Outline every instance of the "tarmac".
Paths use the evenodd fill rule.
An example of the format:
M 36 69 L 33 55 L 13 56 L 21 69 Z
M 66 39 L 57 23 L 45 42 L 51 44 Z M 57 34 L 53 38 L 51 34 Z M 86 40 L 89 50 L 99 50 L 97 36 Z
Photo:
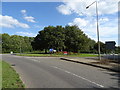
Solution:
M 72 57 L 62 57 L 59 59 L 64 60 L 77 63 L 88 65 L 93 66 L 95 67 L 104 69 L 116 72 L 120 72 L 120 63 L 117 63 L 111 60 L 108 61 L 107 59 L 107 62 L 103 62 L 106 60 L 103 60 L 105 59 L 99 60 L 95 58 L 86 58 Z

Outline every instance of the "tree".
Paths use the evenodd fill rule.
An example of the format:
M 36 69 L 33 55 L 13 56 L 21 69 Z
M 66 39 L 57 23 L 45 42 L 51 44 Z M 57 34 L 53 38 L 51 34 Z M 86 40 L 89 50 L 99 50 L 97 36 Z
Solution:
M 57 50 L 57 51 L 61 50 L 64 46 L 64 41 L 63 43 L 64 39 L 63 28 L 62 26 L 52 27 L 54 26 L 47 26 L 49 27 L 45 27 L 44 30 L 38 32 L 40 33 L 37 35 L 32 43 L 34 50 L 44 50 L 45 48 L 45 52 L 46 51 L 51 48 L 53 48 Z
M 116 54 L 120 54 L 120 46 L 116 46 L 115 48 L 115 52 Z
M 81 31 L 83 30 L 81 30 L 76 26 L 66 26 L 65 29 L 65 42 L 66 50 L 68 51 L 77 52 L 81 52 L 86 51 L 89 49 L 86 47 L 89 47 L 87 44 L 89 40 L 87 36 Z
M 105 44 L 102 42 L 100 42 L 100 52 L 102 53 L 106 53 L 106 51 Z M 98 41 L 94 46 L 94 48 L 96 51 L 97 54 L 98 52 Z
M 83 31 L 76 26 L 64 26 L 66 27 L 59 26 L 53 27 L 55 26 L 47 26 L 49 27 L 45 27 L 43 30 L 39 31 L 38 35 L 35 37 L 33 42 L 32 43 L 33 49 L 36 50 L 44 50 L 45 48 L 45 52 L 46 51 L 51 48 L 56 49 L 58 51 L 63 50 L 75 52 L 90 52 L 90 49 L 94 47 L 94 45 L 95 41 L 94 41 L 89 38 L 88 37 L 88 36 L 83 33 Z M 92 43 L 94 44 L 91 44 Z
M 5 33 L 3 34 L 2 35 L 2 52 L 10 52 L 11 50 L 10 46 L 11 44 L 10 36 L 6 33 Z
M 17 52 L 23 52 L 32 51 L 32 48 L 31 43 L 33 39 L 32 37 L 26 37 L 15 35 L 11 35 L 11 36 L 5 33 L 6 34 L 2 34 L 2 51 L 6 53 L 10 52 L 11 51 L 19 53 Z
M 24 38 L 23 36 L 23 41 L 24 45 L 22 45 L 23 50 L 26 51 L 32 51 L 32 47 L 31 42 L 33 41 L 33 37 L 29 37 L 25 36 Z

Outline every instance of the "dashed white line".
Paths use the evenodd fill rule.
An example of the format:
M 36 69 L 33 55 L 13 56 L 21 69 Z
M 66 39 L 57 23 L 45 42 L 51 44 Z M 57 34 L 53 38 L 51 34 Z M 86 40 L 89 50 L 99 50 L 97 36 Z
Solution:
M 37 62 L 41 63 L 40 62 L 39 60 L 31 59 L 30 60 Z
M 52 66 L 52 67 L 60 70 L 72 75 L 82 79 L 87 81 L 98 86 L 103 88 L 104 86 L 94 82 L 89 80 L 90 79 L 83 78 L 85 77 L 80 76 L 68 71 L 55 66 Z

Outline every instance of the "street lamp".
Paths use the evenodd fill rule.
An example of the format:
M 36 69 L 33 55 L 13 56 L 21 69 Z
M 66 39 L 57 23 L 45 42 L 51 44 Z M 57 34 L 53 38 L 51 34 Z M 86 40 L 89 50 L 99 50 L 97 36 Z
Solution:
M 99 60 L 101 60 L 100 50 L 100 46 L 99 35 L 99 31 L 98 18 L 98 10 L 97 5 L 97 1 L 94 2 L 85 8 L 87 9 L 92 5 L 95 3 L 96 3 L 96 14 L 97 26 L 97 31 L 98 43 L 98 52 Z

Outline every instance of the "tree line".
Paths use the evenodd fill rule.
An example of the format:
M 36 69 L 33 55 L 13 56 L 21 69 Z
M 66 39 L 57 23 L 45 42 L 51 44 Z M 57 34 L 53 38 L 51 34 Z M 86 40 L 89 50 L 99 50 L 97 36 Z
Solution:
M 29 52 L 33 50 L 31 44 L 31 42 L 35 39 L 33 37 L 29 37 L 25 36 L 25 37 L 17 35 L 11 35 L 11 36 L 6 33 L 2 34 L 2 51 L 3 53 L 7 53 L 12 51 L 16 53 L 22 52 L 20 53 L 25 52 Z
M 31 37 L 15 35 L 9 35 L 5 33 L 0 35 L 2 35 L 2 52 L 5 53 L 12 51 L 17 53 L 22 52 L 22 53 L 27 52 L 37 51 L 37 50 L 41 51 L 45 51 L 46 54 L 51 48 L 56 50 L 59 51 L 64 51 L 80 53 L 98 53 L 98 43 L 93 40 L 86 35 L 83 31 L 76 26 L 64 26 L 66 27 L 58 26 L 49 26 L 47 27 L 46 27 L 42 30 L 39 31 L 36 37 Z M 100 42 L 101 48 L 101 53 L 105 53 L 106 51 L 105 44 L 102 42 Z
M 52 48 L 58 51 L 64 51 L 72 52 L 91 53 L 97 53 L 98 49 L 98 44 L 93 40 L 88 37 L 82 30 L 77 27 L 79 26 L 64 26 L 66 27 L 59 26 L 53 27 L 55 26 L 47 26 L 49 27 L 45 27 L 43 30 L 39 31 L 38 35 L 35 37 L 33 43 L 32 41 L 32 46 L 34 50 L 43 50 L 47 52 L 50 48 Z M 100 42 L 102 47 L 101 48 L 102 53 L 106 52 L 105 51 L 105 44 L 101 42 Z

